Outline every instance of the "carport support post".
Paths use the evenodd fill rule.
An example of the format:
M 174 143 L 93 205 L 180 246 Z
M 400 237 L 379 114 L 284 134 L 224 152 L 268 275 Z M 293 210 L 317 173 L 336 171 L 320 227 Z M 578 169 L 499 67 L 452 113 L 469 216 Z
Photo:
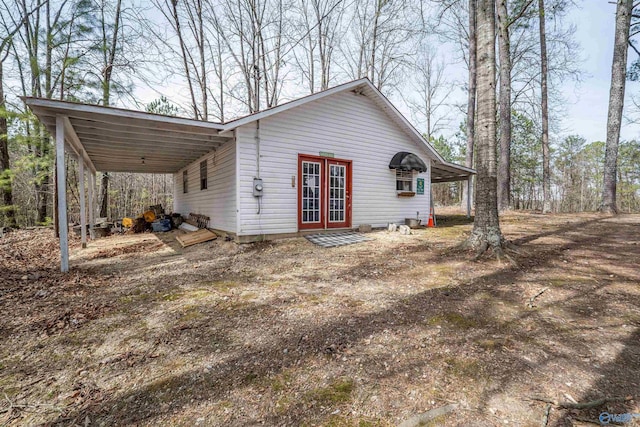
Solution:
M 66 192 L 65 148 L 64 117 L 59 115 L 56 118 L 56 157 L 57 179 L 57 204 L 59 223 L 59 239 L 61 258 L 61 272 L 69 272 L 69 256 L 68 233 L 67 205 Z
M 81 236 L 82 247 L 87 248 L 86 209 L 85 179 L 84 159 L 81 151 L 78 157 L 79 190 L 80 208 L 80 214 Z
M 95 239 L 94 227 L 95 219 L 95 211 L 94 213 L 95 205 L 94 201 L 95 179 L 95 174 L 90 171 L 89 176 L 88 196 L 89 202 L 89 231 L 91 240 Z
M 467 180 L 467 209 L 466 218 L 470 218 L 471 209 L 472 189 L 472 179 L 471 175 L 470 175 Z

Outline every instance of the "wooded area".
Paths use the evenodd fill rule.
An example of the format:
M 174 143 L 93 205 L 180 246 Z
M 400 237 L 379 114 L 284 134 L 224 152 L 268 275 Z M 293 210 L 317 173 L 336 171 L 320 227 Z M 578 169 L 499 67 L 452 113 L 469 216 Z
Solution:
M 134 107 L 163 114 L 188 116 L 200 120 L 222 121 L 268 108 L 294 97 L 319 91 L 349 80 L 368 77 L 379 90 L 409 111 L 413 122 L 448 160 L 480 168 L 474 157 L 484 146 L 477 137 L 492 143 L 487 152 L 496 187 L 497 209 L 528 209 L 546 212 L 574 212 L 596 210 L 636 212 L 640 209 L 640 141 L 619 139 L 626 78 L 637 78 L 636 65 L 627 73 L 627 44 L 637 32 L 632 2 L 619 0 L 607 142 L 588 141 L 579 135 L 565 135 L 562 129 L 563 95 L 559 86 L 571 80 L 579 82 L 586 71 L 580 66 L 581 48 L 573 37 L 575 30 L 567 21 L 568 14 L 579 5 L 567 0 L 499 0 L 480 5 L 491 15 L 489 25 L 480 29 L 478 0 L 371 0 L 348 2 L 341 0 L 149 0 L 144 2 L 95 0 L 0 0 L 0 136 L 0 187 L 3 194 L 0 226 L 26 226 L 51 223 L 53 214 L 54 170 L 51 138 L 26 107 L 21 97 L 32 96 L 97 104 Z M 129 174 L 104 174 L 101 179 L 101 216 L 118 217 L 134 214 L 153 203 L 171 207 L 172 177 Z M 435 185 L 434 199 L 439 205 L 465 203 L 465 186 L 454 183 Z M 480 40 L 497 45 L 492 71 L 481 77 Z M 77 175 L 73 159 L 68 159 L 70 212 L 77 212 Z M 480 97 L 480 78 L 489 78 L 493 101 Z M 460 112 L 467 112 L 456 134 L 445 133 Z M 456 63 L 465 65 L 469 75 L 460 77 L 449 72 Z M 139 101 L 141 92 L 152 92 L 157 99 L 145 105 Z M 483 116 L 496 128 L 481 136 Z
M 0 425 L 178 425 L 457 426 L 480 425 L 549 426 L 599 425 L 638 413 L 640 366 L 640 214 L 640 192 L 640 139 L 624 138 L 640 106 L 628 82 L 640 80 L 640 50 L 634 43 L 640 31 L 640 11 L 631 0 L 605 1 L 611 41 L 605 81 L 609 95 L 606 129 L 602 113 L 602 141 L 565 130 L 566 90 L 592 72 L 581 60 L 593 46 L 580 46 L 569 16 L 585 3 L 573 0 L 0 0 L 0 348 Z M 179 229 L 153 233 L 123 233 L 90 242 L 60 226 L 60 239 L 49 226 L 59 197 L 60 224 L 66 222 L 65 191 L 71 223 L 84 204 L 83 162 L 64 156 L 65 121 L 54 111 L 58 145 L 26 106 L 25 96 L 131 108 L 206 121 L 226 121 L 364 76 L 397 106 L 445 159 L 476 169 L 475 190 L 459 182 L 435 184 L 433 197 L 438 207 L 437 227 L 407 228 L 408 234 L 368 230 L 363 242 L 326 249 L 300 237 L 241 244 L 207 229 L 210 217 L 192 213 L 192 235 Z M 151 205 L 172 206 L 172 176 L 106 172 L 99 178 L 101 216 L 115 219 L 139 214 Z M 149 129 L 164 142 L 177 142 L 167 129 L 130 125 L 152 143 Z M 128 218 L 133 230 L 148 231 L 160 207 L 138 219 Z M 169 159 L 190 147 L 195 156 L 210 149 L 199 140 L 170 149 Z M 222 126 L 190 120 L 188 125 L 208 134 Z M 473 220 L 459 212 L 472 198 L 476 206 Z M 211 186 L 204 161 L 199 188 Z M 510 262 L 474 262 L 485 254 Z M 149 120 L 155 125 L 183 119 Z

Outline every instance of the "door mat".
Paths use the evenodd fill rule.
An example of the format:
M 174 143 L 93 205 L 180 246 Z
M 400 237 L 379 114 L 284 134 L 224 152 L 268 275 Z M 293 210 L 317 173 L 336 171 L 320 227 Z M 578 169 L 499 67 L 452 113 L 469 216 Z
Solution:
M 327 248 L 347 245 L 359 243 L 371 240 L 373 239 L 367 237 L 362 234 L 355 232 L 339 232 L 339 233 L 306 235 L 305 238 L 312 243 Z

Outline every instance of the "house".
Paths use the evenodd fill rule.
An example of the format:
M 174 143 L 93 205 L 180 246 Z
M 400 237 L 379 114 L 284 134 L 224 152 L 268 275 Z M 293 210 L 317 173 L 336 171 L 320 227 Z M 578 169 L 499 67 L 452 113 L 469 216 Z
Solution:
M 241 242 L 295 235 L 322 230 L 355 228 L 362 224 L 380 227 L 392 222 L 403 223 L 405 218 L 419 218 L 426 222 L 431 208 L 431 183 L 468 180 L 475 171 L 445 161 L 423 137 L 367 79 L 360 79 L 244 117 L 224 123 L 214 123 L 113 108 L 26 97 L 25 102 L 56 137 L 58 156 L 69 150 L 78 157 L 82 175 L 89 169 L 89 223 L 92 224 L 95 171 L 172 173 L 174 177 L 174 212 L 185 214 L 192 212 L 209 216 L 211 228 L 227 232 Z M 59 205 L 61 223 L 66 223 L 66 203 L 64 194 L 59 194 L 63 206 Z M 64 170 L 58 169 L 58 177 L 64 184 Z

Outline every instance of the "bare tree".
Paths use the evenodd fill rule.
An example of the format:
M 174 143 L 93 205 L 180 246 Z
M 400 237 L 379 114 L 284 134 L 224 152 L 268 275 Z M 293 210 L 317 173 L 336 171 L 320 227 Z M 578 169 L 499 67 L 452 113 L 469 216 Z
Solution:
M 549 135 L 549 119 L 548 96 L 548 64 L 545 22 L 546 18 L 545 13 L 544 0 L 539 0 L 539 24 L 540 46 L 540 58 L 541 74 L 540 78 L 541 86 L 542 141 L 543 169 L 543 204 L 542 213 L 551 213 L 551 192 L 550 185 L 551 181 Z
M 104 0 L 99 4 L 100 30 L 101 37 L 100 44 L 100 51 L 102 54 L 101 86 L 102 92 L 102 104 L 109 107 L 111 100 L 112 77 L 116 59 L 116 55 L 119 50 L 119 45 L 121 38 L 121 17 L 122 7 L 121 0 L 117 0 L 116 6 L 113 12 L 113 23 L 107 22 L 106 4 Z M 102 217 L 108 217 L 109 195 L 109 175 L 106 171 L 101 177 L 100 206 L 99 215 Z
M 508 0 L 498 0 L 497 5 L 499 64 L 499 79 L 500 83 L 499 96 L 499 114 L 500 158 L 498 164 L 498 207 L 501 211 L 510 208 L 510 166 L 511 126 L 511 87 L 512 57 L 510 35 L 510 28 L 517 20 L 523 17 L 533 0 L 528 0 L 522 5 L 517 5 L 522 8 L 512 19 L 509 13 Z
M 474 168 L 474 160 L 476 123 L 477 71 L 477 0 L 437 0 L 436 2 L 440 7 L 434 19 L 422 17 L 426 26 L 428 21 L 435 21 L 433 30 L 441 39 L 458 47 L 459 59 L 466 64 L 468 73 L 467 88 L 466 119 L 464 124 L 466 141 L 465 156 L 464 162 L 466 167 Z M 468 185 L 462 185 L 460 202 L 463 210 L 467 209 L 469 197 L 473 197 L 473 193 L 468 195 Z
M 235 66 L 233 83 L 229 90 L 229 98 L 241 102 L 250 113 L 277 105 L 279 101 L 285 76 L 284 64 L 286 55 L 290 49 L 284 36 L 285 28 L 285 6 L 282 0 L 223 0 L 217 10 L 211 16 L 211 20 Z
M 500 159 L 498 166 L 498 210 L 505 210 L 509 207 L 510 191 L 509 179 L 510 171 L 511 116 L 511 59 L 509 29 L 509 18 L 507 0 L 498 0 L 497 5 L 499 62 L 500 62 L 499 75 L 500 86 L 499 93 Z
M 452 87 L 446 79 L 445 73 L 446 69 L 446 65 L 443 60 L 437 57 L 437 52 L 428 46 L 422 50 L 414 67 L 415 75 L 415 81 L 414 85 L 418 100 L 410 98 L 406 100 L 415 115 L 424 120 L 427 140 L 431 140 L 435 133 L 441 131 L 448 116 L 441 111 L 447 104 L 448 99 L 452 91 Z
M 52 98 L 70 60 L 69 46 L 85 35 L 85 31 L 78 24 L 78 19 L 87 14 L 87 2 L 76 2 L 45 0 L 30 1 L 20 0 L 17 4 L 19 15 L 9 17 L 14 23 L 22 21 L 21 30 L 16 34 L 15 41 L 11 45 L 14 60 L 18 66 L 22 96 L 30 96 Z M 51 142 L 43 126 L 39 122 L 26 124 L 27 143 L 28 149 L 36 160 L 32 162 L 32 171 L 36 202 L 36 223 L 46 223 L 51 191 Z
M 0 192 L 2 193 L 4 222 L 8 227 L 16 227 L 15 210 L 13 203 L 13 198 L 10 168 L 10 161 L 8 143 L 8 133 L 7 112 L 4 91 L 4 83 L 3 64 L 9 52 L 4 53 L 5 47 L 5 41 L 9 41 L 10 37 L 6 37 L 3 41 L 0 47 L 0 138 Z
M 212 69 L 215 79 L 208 86 L 209 94 L 208 98 L 214 103 L 216 111 L 209 114 L 216 117 L 220 122 L 225 122 L 226 100 L 226 86 L 225 81 L 228 74 L 226 63 L 226 50 L 223 37 L 219 30 L 218 26 L 211 24 L 215 22 L 215 11 L 211 4 L 207 2 L 210 7 L 204 10 L 206 21 L 205 27 L 207 30 L 205 37 L 209 51 L 209 57 L 211 60 L 211 65 L 207 68 Z M 202 73 L 210 79 L 209 75 L 206 71 Z
M 325 90 L 329 88 L 331 73 L 331 68 L 333 61 L 333 54 L 337 43 L 338 31 L 341 20 L 343 8 L 337 6 L 341 6 L 342 0 L 326 1 L 316 0 L 312 0 L 311 3 L 313 7 L 318 45 L 318 56 L 320 68 L 320 90 Z
M 318 90 L 326 90 L 331 80 L 335 49 L 338 44 L 338 34 L 344 9 L 342 6 L 343 0 L 302 0 L 297 3 L 298 19 L 294 26 L 297 30 L 294 34 L 292 53 L 302 78 L 306 83 L 311 94 Z
M 478 60 L 477 87 L 478 125 L 476 159 L 477 175 L 474 228 L 465 245 L 476 250 L 476 259 L 490 247 L 499 259 L 504 255 L 503 247 L 505 243 L 500 229 L 497 202 L 496 122 L 496 96 L 495 79 L 496 75 L 495 36 L 495 0 L 477 0 L 477 48 Z
M 419 14 L 415 14 L 409 2 L 405 0 L 396 1 L 384 0 L 368 0 L 356 3 L 350 27 L 350 39 L 342 44 L 341 48 L 346 70 L 350 78 L 354 79 L 368 77 L 377 88 L 382 91 L 392 90 L 399 82 L 402 75 L 409 63 L 408 59 L 413 55 L 411 42 L 420 32 L 416 25 Z
M 603 189 L 601 211 L 611 213 L 617 213 L 616 195 L 618 151 L 622 115 L 624 103 L 627 57 L 631 17 L 633 8 L 633 0 L 617 0 L 614 47 L 607 127 L 607 132 L 604 167 L 604 184 Z
M 467 142 L 465 158 L 465 166 L 472 168 L 474 160 L 475 128 L 476 103 L 477 81 L 477 4 L 477 0 L 469 0 L 468 51 L 468 93 L 467 106 L 466 129 Z M 472 196 L 468 192 L 467 186 L 463 186 L 462 203 L 463 210 L 466 209 L 468 204 L 468 198 Z
M 23 20 L 17 23 L 9 23 L 6 18 L 10 11 L 9 6 L 3 0 L 1 14 L 4 33 L 0 45 L 0 192 L 2 193 L 4 222 L 8 227 L 16 227 L 15 209 L 13 201 L 11 170 L 8 142 L 8 128 L 6 100 L 4 90 L 4 64 L 10 53 L 9 46 L 13 38 L 20 30 L 24 22 L 33 11 L 23 17 Z
M 190 98 L 190 107 L 194 120 L 208 120 L 208 114 L 207 59 L 205 55 L 205 30 L 202 0 L 188 0 L 180 2 L 176 0 L 154 0 L 153 3 L 162 14 L 177 38 L 179 48 L 179 52 L 174 52 L 174 45 L 157 32 L 154 37 L 161 42 L 163 49 L 167 49 L 180 58 L 184 75 Z
M 51 30 L 57 23 L 51 21 L 51 4 L 47 1 L 45 7 L 46 28 L 42 28 L 41 20 L 43 15 L 39 11 L 30 19 L 24 20 L 22 38 L 27 51 L 30 74 L 30 96 L 43 97 L 42 78 L 43 74 L 47 79 L 45 85 L 48 89 L 52 87 L 50 82 L 51 76 L 50 66 L 51 50 L 51 44 L 50 40 Z M 40 164 L 35 164 L 33 169 L 36 178 L 34 182 L 37 204 L 37 223 L 46 223 L 48 198 L 49 192 L 50 169 L 47 165 L 43 168 Z M 50 144 L 41 125 L 35 124 L 35 142 L 32 146 L 34 156 L 38 158 L 45 158 L 49 156 Z M 39 35 L 42 30 L 47 34 L 47 40 L 44 45 L 46 62 L 43 67 L 40 61 L 40 53 L 41 43 Z M 25 0 L 22 0 L 21 5 L 22 16 L 27 16 L 29 7 Z

